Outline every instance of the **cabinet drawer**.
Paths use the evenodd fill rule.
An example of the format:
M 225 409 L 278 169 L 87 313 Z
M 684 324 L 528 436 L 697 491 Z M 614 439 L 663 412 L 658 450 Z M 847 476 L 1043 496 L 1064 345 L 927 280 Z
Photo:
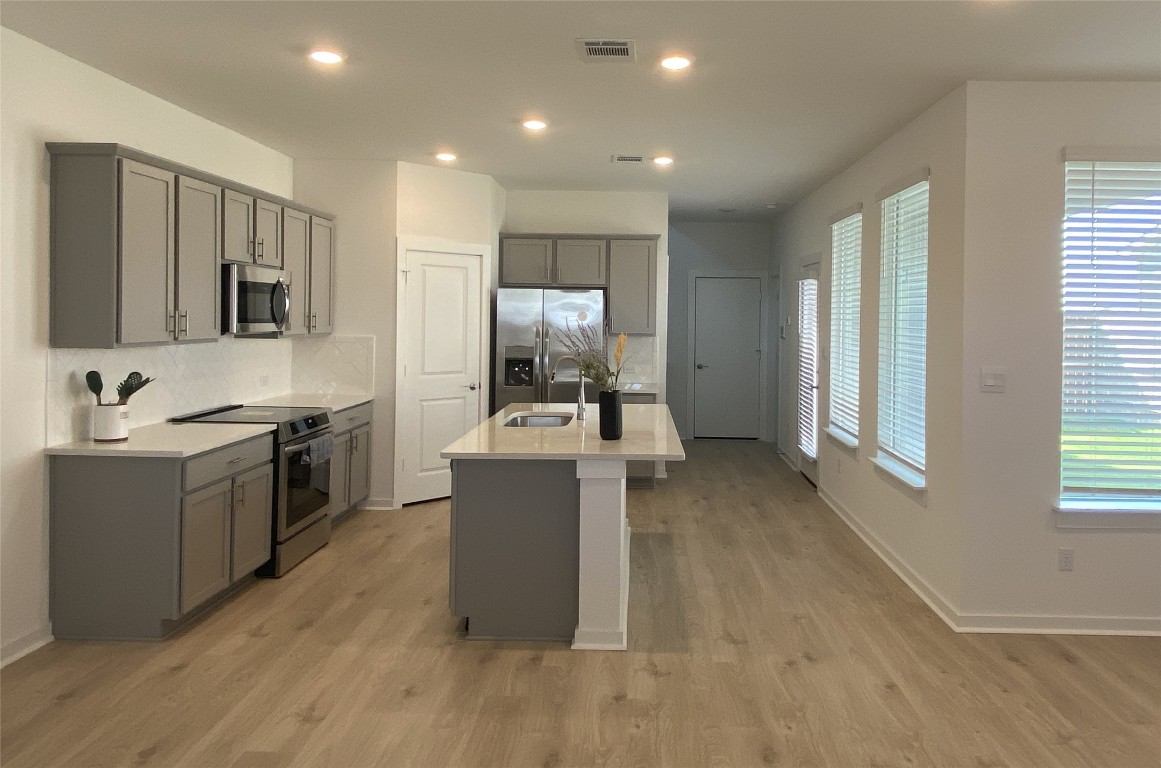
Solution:
M 373 403 L 364 404 L 343 410 L 334 414 L 334 429 L 337 435 L 372 421 Z
M 273 454 L 273 440 L 271 435 L 264 435 L 185 461 L 183 472 L 183 490 L 188 491 L 198 488 L 219 479 L 250 468 L 258 464 L 271 461 Z

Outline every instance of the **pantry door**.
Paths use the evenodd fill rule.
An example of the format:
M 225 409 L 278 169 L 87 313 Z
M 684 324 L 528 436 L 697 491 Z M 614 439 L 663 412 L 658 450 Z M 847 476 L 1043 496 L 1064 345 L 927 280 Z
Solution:
M 449 496 L 451 487 L 450 462 L 440 457 L 442 450 L 478 424 L 485 415 L 487 340 L 485 333 L 489 305 L 483 275 L 490 273 L 491 246 L 480 244 L 460 244 L 414 238 L 400 238 L 398 251 L 397 368 L 394 506 Z

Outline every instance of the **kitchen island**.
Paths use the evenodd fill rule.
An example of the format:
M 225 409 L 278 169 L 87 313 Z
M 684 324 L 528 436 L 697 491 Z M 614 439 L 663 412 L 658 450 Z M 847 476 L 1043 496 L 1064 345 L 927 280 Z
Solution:
M 452 521 L 450 555 L 449 603 L 453 614 L 468 619 L 468 637 L 495 639 L 570 639 L 573 649 L 626 650 L 630 530 L 626 522 L 626 461 L 681 461 L 686 456 L 666 405 L 634 404 L 623 407 L 623 438 L 612 442 L 600 439 L 598 405 L 588 404 L 584 421 L 576 419 L 576 404 L 511 404 L 446 448 L 440 455 L 452 461 Z M 559 417 L 564 425 L 548 425 Z

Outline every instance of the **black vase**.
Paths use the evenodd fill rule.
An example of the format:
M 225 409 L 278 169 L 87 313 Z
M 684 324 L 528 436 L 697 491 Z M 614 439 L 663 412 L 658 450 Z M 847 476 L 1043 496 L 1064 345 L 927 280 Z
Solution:
M 619 440 L 622 436 L 622 393 L 618 391 L 600 391 L 598 394 L 600 435 L 603 440 Z

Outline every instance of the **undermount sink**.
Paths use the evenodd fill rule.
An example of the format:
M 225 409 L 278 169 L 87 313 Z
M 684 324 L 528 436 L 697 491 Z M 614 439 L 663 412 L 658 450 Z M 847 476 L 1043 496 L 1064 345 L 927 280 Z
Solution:
M 573 419 L 572 414 L 562 413 L 551 413 L 519 412 L 510 416 L 502 425 L 506 427 L 561 427 L 569 424 Z

